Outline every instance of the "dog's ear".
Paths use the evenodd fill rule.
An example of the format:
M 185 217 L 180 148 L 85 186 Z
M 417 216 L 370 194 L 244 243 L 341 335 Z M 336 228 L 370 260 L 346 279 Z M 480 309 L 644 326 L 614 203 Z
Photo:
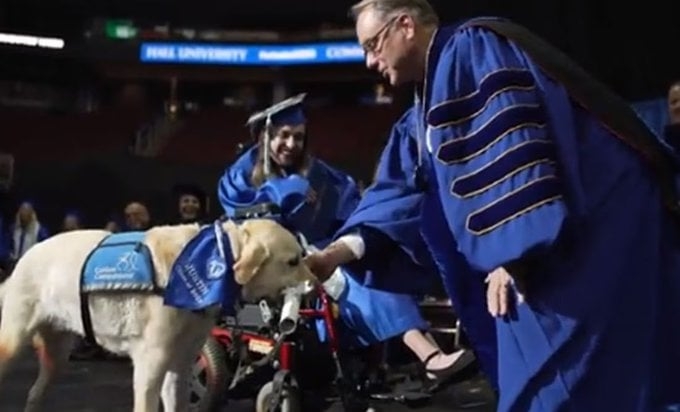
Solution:
M 243 285 L 249 282 L 258 271 L 262 265 L 270 256 L 270 252 L 264 244 L 256 239 L 253 239 L 245 228 L 240 228 L 240 241 L 241 249 L 238 258 L 233 267 L 235 279 L 239 285 Z

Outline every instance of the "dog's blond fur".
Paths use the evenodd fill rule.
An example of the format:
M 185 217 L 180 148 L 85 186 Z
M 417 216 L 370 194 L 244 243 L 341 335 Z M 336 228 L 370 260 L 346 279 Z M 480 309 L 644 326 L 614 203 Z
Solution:
M 81 270 L 88 255 L 109 232 L 98 230 L 80 230 L 57 235 L 31 248 L 20 260 L 11 276 L 0 288 L 2 311 L 0 327 L 0 379 L 22 348 L 32 343 L 37 351 L 40 362 L 39 376 L 29 392 L 25 411 L 39 410 L 48 385 L 60 366 L 67 362 L 75 335 L 83 335 L 79 289 Z M 185 311 L 163 305 L 162 296 L 139 292 L 109 293 L 92 293 L 88 299 L 93 330 L 98 344 L 114 353 L 129 355 L 134 365 L 134 412 L 157 412 L 161 397 L 165 411 L 187 411 L 189 398 L 188 384 L 192 365 L 216 319 L 218 308 L 212 308 L 202 313 Z M 228 235 L 235 262 L 233 269 L 236 282 L 241 285 L 244 298 L 252 300 L 277 295 L 285 288 L 314 278 L 302 261 L 300 246 L 292 235 L 276 223 L 266 220 L 250 220 L 238 226 L 226 221 L 222 227 Z M 199 225 L 178 225 L 153 228 L 146 232 L 145 242 L 151 252 L 159 286 L 167 285 L 170 268 L 181 250 L 199 231 Z

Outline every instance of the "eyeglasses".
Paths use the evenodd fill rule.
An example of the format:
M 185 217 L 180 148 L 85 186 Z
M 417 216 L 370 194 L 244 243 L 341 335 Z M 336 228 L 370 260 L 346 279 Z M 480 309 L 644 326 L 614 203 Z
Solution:
M 385 34 L 399 18 L 401 16 L 394 16 L 389 20 L 371 37 L 364 42 L 363 41 L 362 47 L 366 54 L 371 53 L 378 53 L 382 47 L 385 39 L 386 38 Z

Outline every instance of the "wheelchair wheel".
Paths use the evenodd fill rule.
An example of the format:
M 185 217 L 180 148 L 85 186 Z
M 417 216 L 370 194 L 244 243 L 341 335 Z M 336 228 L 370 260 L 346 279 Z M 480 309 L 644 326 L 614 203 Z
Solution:
M 274 384 L 270 381 L 263 386 L 258 393 L 256 401 L 256 412 L 301 412 L 301 407 L 298 389 L 288 384 L 285 384 L 281 391 L 280 402 L 272 409 L 270 409 L 270 400 L 273 395 L 274 388 Z
M 193 366 L 190 388 L 190 407 L 192 412 L 212 412 L 220 409 L 223 399 L 234 374 L 234 366 L 226 350 L 215 338 L 209 336 Z

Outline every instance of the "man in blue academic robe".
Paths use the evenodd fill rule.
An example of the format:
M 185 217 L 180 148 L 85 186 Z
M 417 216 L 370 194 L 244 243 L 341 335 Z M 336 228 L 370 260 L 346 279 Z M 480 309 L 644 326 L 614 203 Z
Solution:
M 242 209 L 265 203 L 273 203 L 279 206 L 284 216 L 282 223 L 303 235 L 314 248 L 324 248 L 355 208 L 360 198 L 357 186 L 350 177 L 307 153 L 306 134 L 306 121 L 302 109 L 303 94 L 282 102 L 252 116 L 248 122 L 259 142 L 247 151 L 228 168 L 219 183 L 218 196 L 227 216 L 234 217 Z M 404 342 L 425 365 L 435 385 L 440 385 L 451 378 L 475 359 L 468 350 L 445 355 L 424 333 L 429 327 L 421 316 L 414 296 L 426 292 L 426 286 L 432 286 L 432 277 L 418 290 L 411 289 L 409 294 L 373 289 L 358 280 L 367 276 L 347 276 L 355 268 L 343 267 L 323 282 L 328 293 L 339 301 L 341 317 L 361 344 L 370 344 L 401 336 Z M 373 270 L 411 270 L 411 276 L 423 269 L 413 266 L 403 267 L 407 259 L 387 259 L 376 255 Z
M 449 285 L 465 288 L 472 271 L 480 274 L 476 281 L 487 281 L 486 310 L 495 317 L 500 411 L 658 411 L 680 401 L 674 376 L 680 368 L 680 328 L 674 327 L 680 310 L 680 252 L 675 191 L 670 160 L 628 105 L 575 66 L 570 60 L 520 27 L 498 19 L 475 19 L 455 26 L 438 27 L 438 18 L 426 0 L 365 0 L 353 7 L 358 39 L 365 49 L 367 66 L 383 74 L 394 86 L 411 80 L 417 83 L 414 111 L 418 161 L 413 171 L 422 190 L 422 232 Z M 306 261 L 322 279 L 335 266 L 357 257 L 341 238 Z M 457 310 L 478 312 L 483 292 L 455 289 L 452 297 Z M 393 211 L 378 202 L 358 206 L 386 217 Z M 398 168 L 400 159 L 385 152 L 382 160 L 384 168 Z M 340 236 L 364 225 L 358 218 L 353 227 L 344 227 Z M 460 252 L 463 262 L 453 262 Z M 466 330 L 480 326 L 467 323 Z M 482 340 L 491 336 L 480 332 Z

